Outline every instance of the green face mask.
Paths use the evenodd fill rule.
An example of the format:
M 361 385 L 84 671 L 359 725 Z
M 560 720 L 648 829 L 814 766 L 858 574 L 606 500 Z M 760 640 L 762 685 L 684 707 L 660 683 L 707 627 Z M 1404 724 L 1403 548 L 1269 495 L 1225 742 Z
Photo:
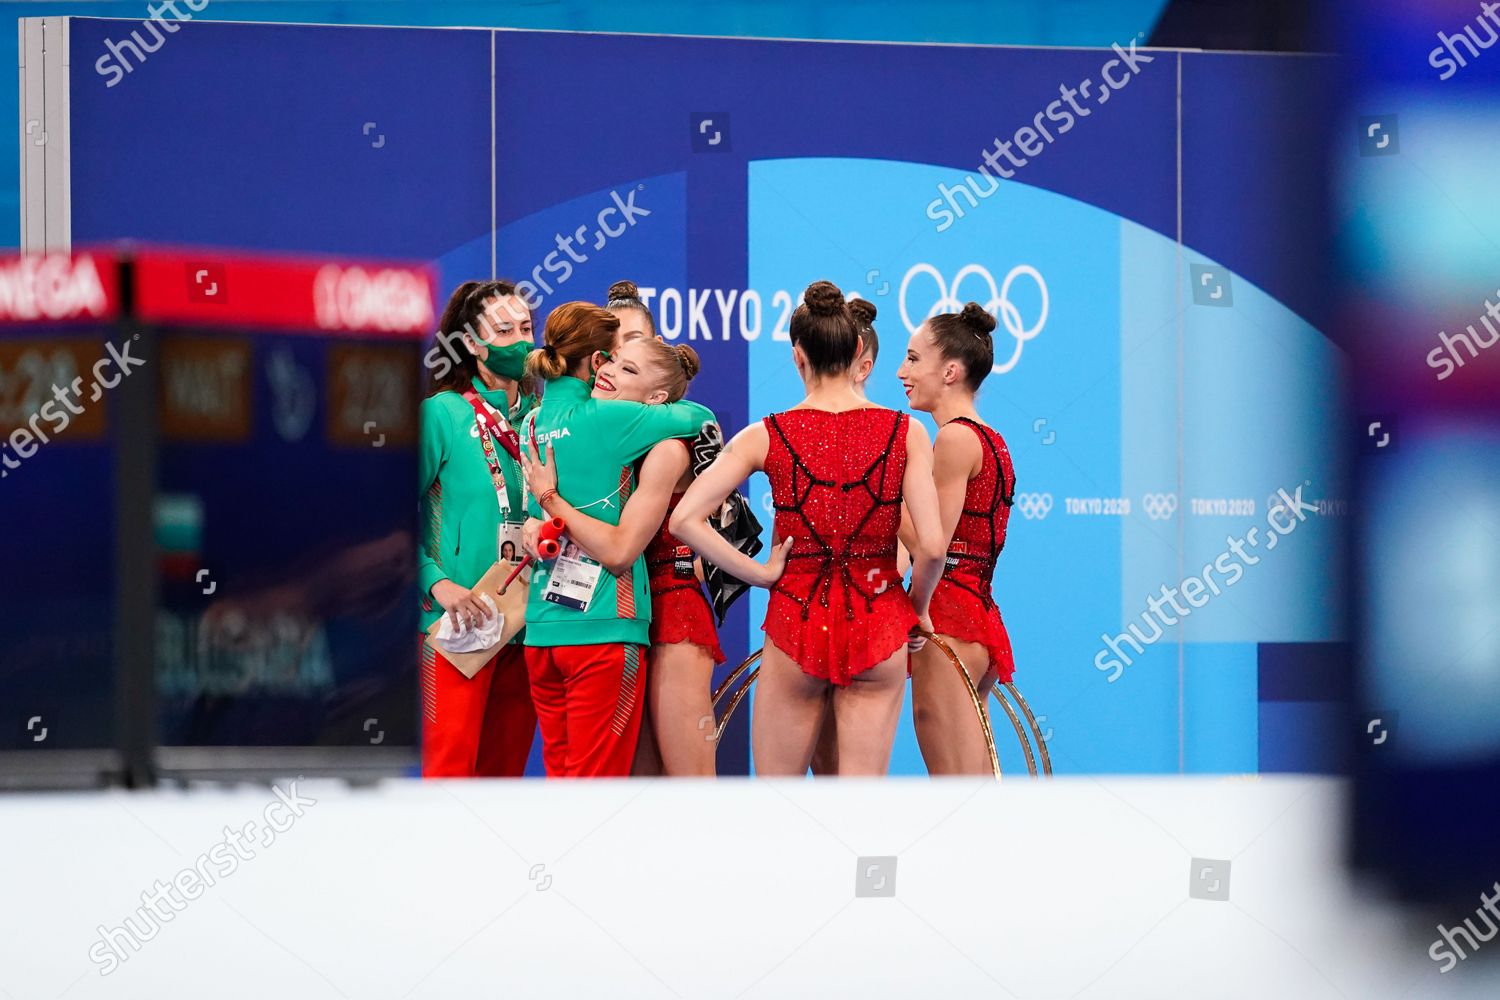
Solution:
M 482 362 L 491 372 L 500 377 L 518 381 L 524 374 L 525 360 L 533 348 L 532 344 L 524 340 L 501 347 L 487 345 L 488 353 Z

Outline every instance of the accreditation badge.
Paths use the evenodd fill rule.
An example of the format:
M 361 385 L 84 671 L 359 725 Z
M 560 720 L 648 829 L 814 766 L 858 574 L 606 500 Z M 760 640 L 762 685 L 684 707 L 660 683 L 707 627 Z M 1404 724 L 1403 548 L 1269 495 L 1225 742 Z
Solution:
M 525 556 L 523 545 L 523 525 L 518 522 L 510 522 L 502 520 L 499 526 L 497 544 L 498 561 L 514 564 L 521 561 Z
M 542 599 L 581 612 L 587 611 L 603 569 L 601 564 L 586 555 L 582 549 L 570 540 L 565 540 L 562 551 L 554 561 Z

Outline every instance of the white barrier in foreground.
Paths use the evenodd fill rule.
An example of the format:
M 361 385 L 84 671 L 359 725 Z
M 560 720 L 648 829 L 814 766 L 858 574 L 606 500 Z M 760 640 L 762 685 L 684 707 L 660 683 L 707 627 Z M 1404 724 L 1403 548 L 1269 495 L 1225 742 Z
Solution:
M 216 997 L 765 997 L 1362 997 L 1497 995 L 1495 963 L 1466 962 L 1446 976 L 1426 954 L 1430 925 L 1405 934 L 1397 916 L 1350 887 L 1341 862 L 1341 787 L 1328 779 L 1059 779 L 1049 783 L 994 780 L 786 782 L 392 782 L 363 791 L 310 780 L 280 787 L 0 797 L 6 927 L 0 938 L 0 997 Z M 144 893 L 164 918 L 145 921 Z

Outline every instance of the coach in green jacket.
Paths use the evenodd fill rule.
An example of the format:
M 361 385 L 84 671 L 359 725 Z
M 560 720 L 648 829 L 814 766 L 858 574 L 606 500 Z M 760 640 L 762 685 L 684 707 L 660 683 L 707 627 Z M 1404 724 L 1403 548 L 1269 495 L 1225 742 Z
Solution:
M 523 388 L 524 362 L 534 343 L 530 312 L 507 281 L 465 282 L 453 294 L 441 320 L 438 346 L 428 356 L 433 392 L 421 405 L 419 461 L 422 539 L 418 571 L 424 632 L 444 613 L 463 629 L 481 623 L 493 613 L 470 592 L 497 560 L 501 536 L 518 539 L 526 515 L 523 477 L 511 449 L 519 450 L 512 426 L 537 403 Z M 472 677 L 466 677 L 427 639 L 423 639 L 421 673 L 423 708 L 422 764 L 424 777 L 521 776 L 537 727 L 519 635 Z
M 527 611 L 526 660 L 543 741 L 544 759 L 548 776 L 628 776 L 633 760 L 645 687 L 643 650 L 649 640 L 650 600 L 643 558 L 623 574 L 615 575 L 565 540 L 562 554 L 533 573 Z M 614 525 L 635 484 L 635 461 L 663 439 L 692 437 L 715 416 L 706 407 L 687 401 L 655 406 L 591 398 L 589 385 L 595 368 L 616 348 L 620 320 L 606 309 L 578 301 L 559 306 L 548 316 L 542 349 L 530 354 L 527 373 L 547 381 L 542 403 L 520 427 L 523 449 L 537 448 L 542 456 L 551 443 L 557 460 L 560 490 L 576 508 Z M 532 516 L 545 517 L 535 497 L 531 500 Z

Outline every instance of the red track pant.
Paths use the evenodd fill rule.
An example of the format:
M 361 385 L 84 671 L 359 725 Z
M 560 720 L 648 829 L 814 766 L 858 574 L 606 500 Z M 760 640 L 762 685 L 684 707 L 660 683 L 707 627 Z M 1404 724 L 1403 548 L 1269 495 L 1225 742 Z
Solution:
M 615 643 L 577 646 L 527 647 L 525 652 L 532 693 L 543 740 L 543 754 L 547 777 L 629 777 L 640 728 L 645 687 L 643 646 Z
M 536 733 L 537 717 L 532 703 L 523 650 L 519 645 L 505 645 L 492 660 L 469 680 L 426 641 L 422 642 L 423 737 L 422 742 L 422 772 L 424 777 L 521 777 Z

